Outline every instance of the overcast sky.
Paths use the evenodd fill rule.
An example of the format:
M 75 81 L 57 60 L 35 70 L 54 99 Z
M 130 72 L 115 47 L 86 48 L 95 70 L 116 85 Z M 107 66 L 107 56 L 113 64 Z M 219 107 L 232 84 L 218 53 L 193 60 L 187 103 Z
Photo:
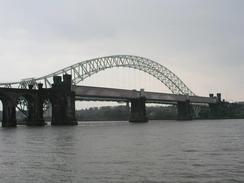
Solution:
M 24 78 L 37 77 L 47 74 L 80 61 L 96 57 L 117 54 L 126 54 L 142 56 L 158 62 L 167 67 L 177 75 L 197 94 L 206 96 L 210 92 L 222 92 L 227 100 L 244 100 L 244 83 L 243 79 L 244 63 L 244 0 L 238 0 L 85 0 L 40 0 L 0 0 L 0 61 L 1 65 L 0 82 L 17 81 Z M 104 73 L 89 79 L 85 84 L 94 84 L 100 79 L 100 85 L 107 86 L 113 72 Z M 123 81 L 123 73 L 121 70 L 119 82 L 129 83 L 131 78 L 127 76 Z M 139 83 L 143 85 L 144 78 L 138 74 L 135 86 Z M 157 88 L 161 83 L 152 80 L 151 87 Z M 131 71 L 123 70 L 127 73 Z

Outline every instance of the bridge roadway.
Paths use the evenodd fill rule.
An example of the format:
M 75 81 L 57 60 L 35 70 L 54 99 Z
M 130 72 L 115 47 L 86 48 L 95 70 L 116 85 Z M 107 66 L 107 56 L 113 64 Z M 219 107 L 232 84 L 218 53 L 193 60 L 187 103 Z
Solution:
M 129 101 L 136 98 L 145 97 L 147 103 L 154 103 L 173 104 L 177 104 L 177 102 L 184 102 L 188 100 L 189 100 L 190 103 L 195 104 L 212 104 L 217 102 L 216 98 L 205 97 L 201 96 L 191 96 L 175 94 L 163 93 L 151 92 L 147 92 L 143 90 L 138 91 L 136 90 L 117 89 L 115 88 L 93 87 L 91 86 L 72 86 L 72 91 L 75 92 L 75 100 L 106 101 Z

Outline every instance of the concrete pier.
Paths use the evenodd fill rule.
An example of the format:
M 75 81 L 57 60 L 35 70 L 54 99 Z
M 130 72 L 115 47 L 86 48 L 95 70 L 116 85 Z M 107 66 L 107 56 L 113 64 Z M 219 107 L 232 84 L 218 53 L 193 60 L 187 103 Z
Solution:
M 177 102 L 177 107 L 178 115 L 177 119 L 180 120 L 192 120 L 192 107 L 189 100 L 185 100 L 187 101 L 181 102 L 183 101 Z
M 38 84 L 38 90 L 34 90 L 33 87 L 33 85 L 29 85 L 29 90 L 35 92 L 31 95 L 29 95 L 25 96 L 26 99 L 28 103 L 27 107 L 28 113 L 28 115 L 26 121 L 26 125 L 31 126 L 44 126 L 45 124 L 45 122 L 43 118 L 43 97 L 44 99 L 42 92 L 42 84 Z
M 129 121 L 132 122 L 137 123 L 144 122 L 148 122 L 148 119 L 146 115 L 145 97 L 139 97 L 141 98 L 133 99 L 131 101 L 131 111 Z
M 54 83 L 51 89 L 50 99 L 52 104 L 52 119 L 51 124 L 54 125 L 78 125 L 77 121 L 75 117 L 75 94 L 71 89 L 72 80 L 71 79 L 71 75 L 64 75 L 63 78 L 63 82 L 61 76 L 55 76 L 53 77 Z
M 17 123 L 16 118 L 16 108 L 15 103 L 13 103 L 10 99 L 8 100 L 2 100 L 3 106 L 3 113 L 2 126 L 5 127 L 15 127 Z

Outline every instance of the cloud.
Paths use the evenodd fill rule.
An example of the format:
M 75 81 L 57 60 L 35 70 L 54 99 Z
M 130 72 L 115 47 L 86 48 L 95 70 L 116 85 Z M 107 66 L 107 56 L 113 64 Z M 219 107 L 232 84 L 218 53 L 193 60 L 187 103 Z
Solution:
M 22 0 L 24 1 L 11 0 L 13 1 L 0 1 L 0 63 L 12 71 L 4 70 L 0 73 L 1 81 L 11 81 L 33 76 L 37 77 L 57 70 L 82 60 L 100 56 L 116 54 L 127 54 L 138 55 L 150 58 L 166 66 L 182 78 L 190 87 L 198 93 L 205 95 L 210 91 L 224 92 L 228 90 L 228 95 L 234 99 L 243 99 L 244 86 L 239 79 L 243 77 L 244 59 L 244 25 L 243 20 L 244 14 L 243 9 L 244 1 L 212 0 L 188 0 L 184 1 L 178 0 L 117 0 L 63 1 L 65 0 L 41 1 Z

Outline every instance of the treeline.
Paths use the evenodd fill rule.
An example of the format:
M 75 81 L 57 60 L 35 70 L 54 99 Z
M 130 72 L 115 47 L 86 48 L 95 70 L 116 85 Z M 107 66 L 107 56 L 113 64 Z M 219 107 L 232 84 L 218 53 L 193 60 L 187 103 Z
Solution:
M 103 120 L 101 121 L 114 120 L 128 120 L 129 118 L 130 112 L 128 107 L 124 106 L 108 107 L 95 107 L 87 109 L 84 109 L 76 111 L 76 114 L 77 120 L 82 121 L 88 121 L 92 120 L 96 121 Z M 218 104 L 213 108 L 211 109 L 207 106 L 201 106 L 200 110 L 198 115 L 193 115 L 194 120 L 195 119 L 239 119 L 244 118 L 244 104 L 242 103 L 234 103 L 222 102 L 224 103 Z M 177 107 L 175 106 L 147 106 L 146 110 L 147 114 L 147 117 L 151 120 L 170 120 L 177 119 Z
M 76 111 L 76 116 L 77 120 L 82 121 L 100 121 L 121 120 L 129 120 L 130 110 L 128 107 L 124 106 L 107 106 L 105 107 L 94 107 L 86 109 L 84 109 Z M 176 119 L 177 117 L 177 111 L 175 106 L 151 106 L 147 107 L 147 114 L 148 118 L 152 120 L 169 119 Z
M 77 110 L 76 112 L 76 116 L 77 120 L 82 121 L 107 121 L 116 120 L 118 121 L 129 120 L 130 110 L 128 107 L 124 106 L 106 106 L 104 107 L 93 107 L 86 109 Z M 148 118 L 152 120 L 171 119 L 176 119 L 177 117 L 177 110 L 175 106 L 147 106 L 146 110 Z M 17 111 L 16 116 L 17 120 L 20 121 L 24 121 L 25 117 L 20 111 Z M 47 113 L 44 113 L 44 117 L 46 121 L 51 121 L 51 112 Z M 0 111 L 0 119 L 2 119 L 2 111 Z
M 244 118 L 244 104 L 242 103 L 233 103 L 223 102 L 220 104 L 216 104 L 216 105 L 211 111 L 210 108 L 207 106 L 203 107 L 202 106 L 199 114 L 199 118 L 202 119 L 240 119 Z

